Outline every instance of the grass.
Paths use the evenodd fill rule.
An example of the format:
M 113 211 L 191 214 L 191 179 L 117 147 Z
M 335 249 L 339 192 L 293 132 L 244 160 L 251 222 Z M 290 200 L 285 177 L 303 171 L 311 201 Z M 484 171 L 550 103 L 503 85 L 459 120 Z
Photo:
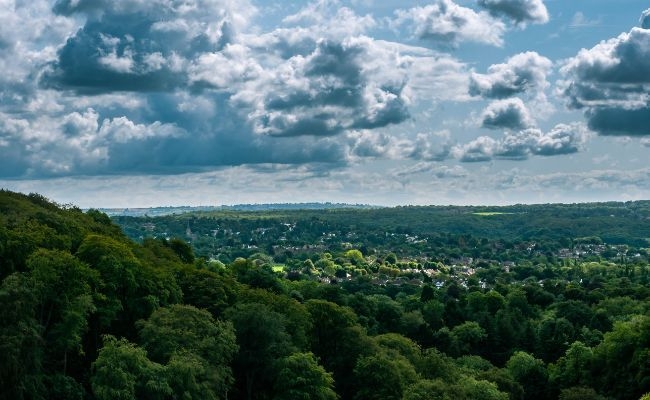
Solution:
M 504 215 L 510 215 L 515 213 L 499 212 L 476 212 L 472 214 L 474 215 L 481 216 L 487 216 Z

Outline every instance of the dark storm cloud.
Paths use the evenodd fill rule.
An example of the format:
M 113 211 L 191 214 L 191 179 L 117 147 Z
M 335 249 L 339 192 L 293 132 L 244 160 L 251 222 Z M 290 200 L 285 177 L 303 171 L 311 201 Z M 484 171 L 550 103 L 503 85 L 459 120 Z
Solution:
M 616 38 L 605 41 L 588 50 L 584 49 L 566 63 L 561 70 L 566 79 L 561 85 L 570 107 L 585 110 L 585 115 L 588 121 L 589 128 L 603 135 L 618 135 L 629 136 L 650 135 L 650 99 L 648 95 L 650 91 L 650 29 L 633 28 L 629 33 L 623 33 Z
M 533 126 L 534 122 L 530 116 L 528 111 L 522 100 L 517 98 L 502 100 L 497 100 L 488 105 L 482 115 L 482 127 L 490 129 L 508 129 L 515 130 L 527 128 Z
M 643 136 L 650 135 L 650 107 L 634 109 L 616 108 L 602 108 L 596 107 L 589 109 L 586 113 L 589 128 L 603 135 L 624 136 Z
M 488 10 L 493 16 L 500 17 L 506 17 L 514 21 L 519 24 L 523 24 L 528 22 L 540 24 L 548 22 L 549 19 L 548 12 L 542 0 L 478 0 L 478 4 Z
M 529 91 L 537 92 L 542 91 L 548 86 L 546 78 L 552 67 L 552 62 L 548 59 L 535 52 L 526 52 L 514 56 L 508 59 L 506 63 L 490 65 L 487 74 L 472 73 L 470 80 L 469 94 L 473 96 L 479 96 L 498 99 L 505 98 Z

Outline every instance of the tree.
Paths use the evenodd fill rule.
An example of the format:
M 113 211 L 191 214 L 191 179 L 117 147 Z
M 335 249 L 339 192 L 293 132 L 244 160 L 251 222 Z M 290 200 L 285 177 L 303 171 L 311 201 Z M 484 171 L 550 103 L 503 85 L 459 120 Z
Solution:
M 458 356 L 466 354 L 471 354 L 486 337 L 485 330 L 477 323 L 473 321 L 468 321 L 454 327 L 451 331 L 451 339 L 452 341 L 451 345 L 453 353 Z
M 541 355 L 542 359 L 548 362 L 556 360 L 564 353 L 570 343 L 575 340 L 575 330 L 573 325 L 567 319 L 563 318 L 552 319 L 550 318 L 542 321 L 539 328 L 538 335 L 539 341 L 537 354 Z
M 345 252 L 345 257 L 351 260 L 354 265 L 359 266 L 364 264 L 365 262 L 362 252 L 356 249 L 352 249 Z
M 166 242 L 166 245 L 170 247 L 183 263 L 190 264 L 194 263 L 195 259 L 194 253 L 192 247 L 188 243 L 181 239 L 177 238 L 174 238 Z
M 276 361 L 289 355 L 294 351 L 290 336 L 286 331 L 286 324 L 284 316 L 271 310 L 268 306 L 258 303 L 250 303 L 246 304 L 239 304 L 227 311 L 227 316 L 234 326 L 239 350 L 234 360 L 234 367 L 238 386 L 240 390 L 248 400 L 255 398 L 266 398 L 273 385 L 277 371 L 274 367 Z
M 386 353 L 394 353 L 405 358 L 414 366 L 419 366 L 421 363 L 421 349 L 417 344 L 408 338 L 396 333 L 388 333 L 373 337 L 374 342 Z
M 524 400 L 524 388 L 517 382 L 514 379 L 507 369 L 492 368 L 477 375 L 477 379 L 480 379 L 495 383 L 500 391 L 508 393 L 510 400 Z
M 171 373 L 171 383 L 176 392 L 200 393 L 204 397 L 208 392 L 216 398 L 225 398 L 233 381 L 230 364 L 237 350 L 237 346 L 233 327 L 231 323 L 214 320 L 209 312 L 186 305 L 174 305 L 167 308 L 161 308 L 155 311 L 148 320 L 139 322 L 141 342 L 153 361 L 168 365 L 169 369 L 178 373 Z M 181 386 L 185 384 L 195 385 L 195 387 Z M 180 379 L 184 376 L 192 378 Z
M 570 387 L 572 388 L 563 389 L 560 394 L 558 400 L 607 400 L 604 396 L 599 395 L 593 388 L 587 387 Z
M 500 391 L 499 390 L 496 384 L 483 380 L 477 380 L 472 377 L 466 377 L 458 383 L 458 394 L 451 397 L 455 399 L 480 400 L 508 400 L 508 394 Z
M 568 388 L 574 386 L 590 386 L 592 382 L 591 373 L 593 358 L 593 353 L 592 349 L 588 347 L 578 340 L 570 345 L 564 356 L 559 359 L 556 363 L 549 366 L 550 376 L 550 381 L 556 386 L 563 388 Z
M 446 355 L 435 348 L 429 348 L 423 353 L 420 371 L 424 378 L 431 380 L 439 379 L 448 382 L 452 382 L 457 381 L 460 377 L 460 371 L 452 358 Z
M 594 375 L 596 379 L 597 389 L 604 394 L 614 396 L 623 399 L 635 399 L 639 397 L 650 389 L 650 339 L 650 317 L 638 315 L 627 321 L 615 323 L 613 330 L 605 334 L 602 342 L 594 348 Z
M 165 378 L 164 367 L 147 359 L 146 351 L 125 339 L 117 339 L 111 336 L 104 336 L 104 345 L 100 351 L 97 360 L 93 363 L 91 382 L 93 393 L 98 400 L 124 400 L 147 399 L 164 399 L 171 395 L 172 391 Z
M 382 352 L 371 356 L 360 358 L 354 370 L 354 375 L 358 389 L 354 398 L 356 400 L 401 400 L 406 388 L 418 381 L 419 377 L 413 366 L 408 361 L 406 358 L 399 356 L 389 356 Z
M 548 377 L 546 367 L 543 361 L 535 358 L 526 352 L 518 351 L 513 354 L 507 362 L 506 367 L 515 380 L 523 386 L 526 399 L 546 399 L 546 394 Z
M 0 289 L 0 385 L 3 389 L 0 393 L 0 399 L 4 400 L 38 398 L 45 389 L 43 382 L 42 366 L 43 360 L 43 342 L 40 334 L 41 330 L 35 315 L 36 296 L 25 275 L 21 273 L 14 273 L 3 280 Z
M 292 344 L 300 351 L 306 351 L 309 346 L 308 333 L 311 327 L 310 315 L 305 306 L 289 296 L 281 295 L 261 289 L 252 288 L 240 290 L 239 298 L 240 303 L 250 303 L 263 304 L 268 307 L 274 312 L 281 314 L 283 318 L 286 331 L 291 336 Z
M 170 259 L 163 253 L 157 252 L 150 247 L 142 247 L 126 241 L 121 241 L 105 236 L 92 234 L 87 236 L 81 244 L 77 252 L 77 257 L 99 272 L 101 279 L 101 298 L 97 300 L 98 316 L 101 327 L 112 327 L 111 331 L 126 335 L 136 321 L 149 316 L 156 308 L 180 302 L 182 294 L 175 278 L 175 269 L 179 267 L 177 258 Z
M 182 290 L 184 303 L 189 305 L 208 310 L 216 318 L 223 314 L 226 309 L 235 303 L 239 289 L 238 284 L 232 277 L 221 275 L 212 271 L 204 269 L 199 269 L 189 266 L 179 270 L 177 279 L 180 287 Z
M 41 331 L 41 336 L 45 340 L 47 353 L 60 364 L 60 372 L 65 376 L 67 368 L 68 355 L 72 352 L 78 355 L 82 352 L 82 335 L 87 331 L 87 317 L 95 308 L 92 297 L 91 286 L 97 284 L 98 274 L 69 253 L 58 250 L 48 250 L 42 249 L 35 252 L 28 260 L 29 276 L 36 298 L 36 312 Z
M 334 380 L 331 374 L 325 371 L 323 367 L 319 365 L 315 357 L 312 353 L 295 353 L 277 361 L 275 367 L 277 371 L 274 384 L 274 400 L 337 400 L 337 396 L 333 389 L 334 385 Z
M 208 363 L 208 361 L 194 353 L 184 350 L 180 350 L 173 353 L 166 367 L 166 373 L 167 381 L 174 394 L 175 398 L 190 399 L 203 399 L 210 400 L 227 399 L 229 388 L 222 383 L 223 378 L 217 378 L 213 375 L 221 373 Z
M 338 393 L 343 399 L 351 395 L 352 387 L 355 382 L 351 373 L 357 363 L 359 356 L 371 354 L 374 348 L 374 344 L 367 337 L 362 328 L 358 325 L 356 316 L 352 310 L 324 300 L 308 300 L 305 304 L 310 314 L 311 320 L 311 330 L 309 336 L 311 343 L 311 348 L 315 355 L 319 357 L 324 367 L 329 371 L 333 373 Z
M 441 380 L 420 380 L 405 389 L 403 397 L 403 400 L 446 400 L 445 394 L 445 390 L 449 385 Z

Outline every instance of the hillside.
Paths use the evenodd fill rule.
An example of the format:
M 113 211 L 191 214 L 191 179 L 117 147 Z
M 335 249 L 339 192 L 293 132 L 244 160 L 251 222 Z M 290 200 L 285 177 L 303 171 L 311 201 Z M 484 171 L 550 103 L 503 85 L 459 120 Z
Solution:
M 0 399 L 282 399 L 361 400 L 478 399 L 490 400 L 611 399 L 636 400 L 650 390 L 650 293 L 645 226 L 647 203 L 492 208 L 422 207 L 379 210 L 277 211 L 265 213 L 226 212 L 127 220 L 151 234 L 167 223 L 168 235 L 130 239 L 102 212 L 58 205 L 39 195 L 0 192 Z M 211 237 L 223 239 L 217 257 L 195 257 L 204 221 L 219 227 Z M 258 242 L 274 234 L 281 235 L 260 247 L 247 236 Z M 569 254 L 556 254 L 555 245 L 568 246 Z M 518 232 L 537 230 L 541 234 L 520 238 Z M 485 237 L 486 232 L 504 232 L 504 237 Z M 175 236 L 174 226 L 191 244 Z M 605 235 L 616 228 L 617 236 L 612 239 Z M 550 229 L 558 223 L 567 231 Z

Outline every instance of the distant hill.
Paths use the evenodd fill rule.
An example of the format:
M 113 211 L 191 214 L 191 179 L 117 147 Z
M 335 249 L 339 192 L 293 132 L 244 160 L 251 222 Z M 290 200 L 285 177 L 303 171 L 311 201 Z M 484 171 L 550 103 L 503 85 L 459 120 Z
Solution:
M 247 204 L 212 206 L 179 206 L 161 207 L 139 208 L 99 208 L 98 210 L 110 216 L 125 216 L 138 217 L 147 216 L 151 217 L 198 212 L 231 211 L 270 211 L 293 210 L 314 210 L 337 209 L 367 209 L 376 208 L 376 206 L 357 204 L 334 203 L 326 202 L 324 203 L 313 202 L 309 203 L 280 203 L 258 204 Z

